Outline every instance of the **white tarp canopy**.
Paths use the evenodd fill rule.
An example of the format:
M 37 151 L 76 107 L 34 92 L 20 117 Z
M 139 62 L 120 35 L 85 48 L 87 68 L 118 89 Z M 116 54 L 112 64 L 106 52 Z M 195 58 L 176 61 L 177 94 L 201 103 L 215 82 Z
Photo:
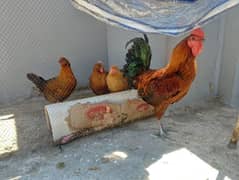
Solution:
M 148 33 L 157 33 L 169 35 L 174 36 L 186 33 L 186 32 L 191 30 L 198 26 L 201 26 L 211 20 L 217 15 L 223 12 L 228 9 L 233 7 L 239 4 L 239 0 L 70 0 L 76 8 L 89 14 L 100 20 L 109 24 L 127 29 Z

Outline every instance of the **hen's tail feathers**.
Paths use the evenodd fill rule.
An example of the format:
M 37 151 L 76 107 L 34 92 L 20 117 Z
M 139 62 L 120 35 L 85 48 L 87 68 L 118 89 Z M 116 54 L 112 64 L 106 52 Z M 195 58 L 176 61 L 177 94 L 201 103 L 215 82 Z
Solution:
M 27 76 L 28 79 L 33 82 L 40 91 L 43 91 L 46 84 L 46 80 L 43 79 L 43 78 L 32 73 L 28 73 Z

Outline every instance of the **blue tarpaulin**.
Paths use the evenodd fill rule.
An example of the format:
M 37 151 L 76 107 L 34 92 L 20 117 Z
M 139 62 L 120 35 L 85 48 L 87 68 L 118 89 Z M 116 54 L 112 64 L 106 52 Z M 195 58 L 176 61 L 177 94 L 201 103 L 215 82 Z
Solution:
M 157 33 L 169 35 L 174 36 L 178 35 L 183 34 L 199 26 L 201 26 L 213 19 L 214 17 L 228 9 L 229 9 L 239 4 L 239 0 L 71 0 L 72 3 L 76 8 L 89 14 L 100 20 L 112 25 L 118 26 L 123 28 L 147 33 Z

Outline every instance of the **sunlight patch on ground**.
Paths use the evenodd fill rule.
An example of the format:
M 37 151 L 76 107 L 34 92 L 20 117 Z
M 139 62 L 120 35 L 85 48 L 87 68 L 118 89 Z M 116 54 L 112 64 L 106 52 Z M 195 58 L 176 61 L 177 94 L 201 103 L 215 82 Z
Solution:
M 156 180 L 161 179 L 174 180 L 178 179 L 189 180 L 216 180 L 219 173 L 219 171 L 211 166 L 194 154 L 185 148 L 183 148 L 164 155 L 163 154 L 162 158 L 152 164 L 148 167 L 145 169 L 148 171 L 149 175 L 149 180 Z
M 14 114 L 8 114 L 10 115 L 6 115 L 0 116 L 0 155 L 7 153 L 13 152 L 18 150 L 17 137 L 16 126 L 14 116 Z
M 224 176 L 224 180 L 233 180 L 231 179 L 230 178 L 226 176 L 225 178 Z
M 128 156 L 126 153 L 118 151 L 116 151 L 112 153 L 112 155 L 117 157 L 121 159 L 126 159 Z
M 104 158 L 106 158 L 110 160 L 123 160 L 127 158 L 129 156 L 124 152 L 119 151 L 115 151 L 110 154 L 105 155 Z
M 0 120 L 6 120 L 12 118 L 14 118 L 14 114 L 10 114 L 6 115 L 0 116 Z
M 15 177 L 7 179 L 9 180 L 19 180 L 23 177 L 21 176 L 17 176 Z

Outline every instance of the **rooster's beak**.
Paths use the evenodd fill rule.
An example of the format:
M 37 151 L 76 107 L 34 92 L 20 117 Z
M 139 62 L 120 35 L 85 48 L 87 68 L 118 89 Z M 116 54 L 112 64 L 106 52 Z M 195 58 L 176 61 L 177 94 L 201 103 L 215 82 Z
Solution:
M 100 68 L 99 72 L 100 70 L 100 74 L 101 73 L 105 72 L 104 71 L 103 67 L 101 68 Z

